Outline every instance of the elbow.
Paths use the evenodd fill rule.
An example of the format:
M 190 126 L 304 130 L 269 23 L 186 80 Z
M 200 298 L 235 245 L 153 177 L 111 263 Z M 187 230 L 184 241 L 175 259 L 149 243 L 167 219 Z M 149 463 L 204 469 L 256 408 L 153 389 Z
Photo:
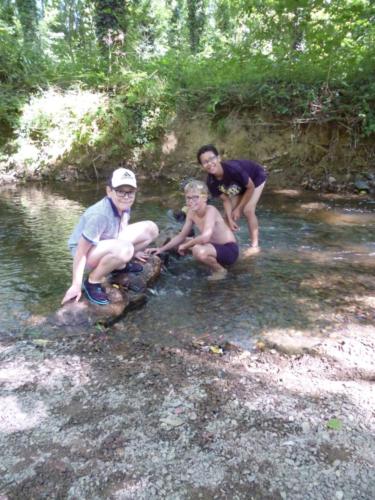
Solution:
M 212 235 L 211 233 L 207 234 L 202 234 L 201 237 L 201 244 L 205 244 L 209 243 Z

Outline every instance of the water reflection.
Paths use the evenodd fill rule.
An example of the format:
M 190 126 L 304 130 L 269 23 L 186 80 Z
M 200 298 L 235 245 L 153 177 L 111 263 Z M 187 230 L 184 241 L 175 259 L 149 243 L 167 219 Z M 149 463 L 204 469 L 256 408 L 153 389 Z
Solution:
M 234 338 L 248 347 L 254 338 L 266 330 L 285 328 L 298 329 L 306 333 L 327 332 L 340 322 L 351 321 L 361 324 L 372 323 L 374 318 L 374 293 L 375 223 L 374 204 L 372 200 L 321 197 L 297 192 L 265 193 L 259 208 L 263 251 L 253 259 L 237 262 L 225 282 L 211 283 L 206 280 L 207 272 L 190 258 L 172 258 L 170 265 L 150 292 L 149 302 L 144 309 L 130 313 L 122 324 L 116 327 L 117 335 L 174 343 L 183 338 L 209 335 L 217 339 Z M 3 189 L 0 194 L 0 277 L 2 284 L 0 292 L 0 332 L 19 334 L 26 319 L 32 314 L 48 314 L 58 307 L 62 296 L 71 279 L 71 258 L 66 246 L 68 236 L 85 207 L 97 201 L 105 192 L 99 186 L 75 185 L 44 188 L 35 187 Z M 178 231 L 178 225 L 172 227 L 166 209 L 179 207 L 183 197 L 169 184 L 142 183 L 132 215 L 134 221 L 149 218 L 155 220 L 162 230 Z M 238 234 L 241 247 L 247 243 L 247 231 L 244 221 Z

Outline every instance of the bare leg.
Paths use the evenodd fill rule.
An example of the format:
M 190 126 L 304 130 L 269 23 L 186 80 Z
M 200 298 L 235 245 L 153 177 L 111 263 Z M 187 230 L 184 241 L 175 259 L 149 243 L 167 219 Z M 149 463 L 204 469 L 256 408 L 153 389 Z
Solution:
M 227 275 L 227 270 L 217 262 L 217 256 L 215 247 L 210 244 L 199 245 L 199 244 L 192 247 L 192 253 L 194 257 L 197 260 L 208 266 L 212 270 L 212 275 L 207 279 L 215 280 L 222 279 Z
M 158 227 L 154 222 L 150 221 L 141 221 L 141 222 L 130 224 L 123 230 L 119 237 L 120 240 L 130 241 L 134 247 L 134 253 L 142 251 L 150 245 L 157 237 L 159 233 Z
M 103 240 L 90 250 L 87 261 L 87 267 L 92 269 L 89 275 L 89 282 L 94 283 L 100 283 L 108 274 L 116 269 L 124 267 L 131 259 L 134 253 L 134 247 L 130 242 L 126 241 L 115 240 Z
M 251 242 L 250 248 L 245 252 L 245 256 L 253 255 L 259 252 L 259 229 L 258 220 L 256 214 L 256 207 L 261 195 L 265 185 L 265 182 L 260 185 L 256 187 L 249 201 L 244 208 L 244 214 L 247 220 L 248 230 Z

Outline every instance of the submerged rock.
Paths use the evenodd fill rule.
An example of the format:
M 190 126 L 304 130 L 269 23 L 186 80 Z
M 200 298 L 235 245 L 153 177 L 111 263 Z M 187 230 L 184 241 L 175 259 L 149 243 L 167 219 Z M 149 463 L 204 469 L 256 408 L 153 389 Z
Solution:
M 354 184 L 355 189 L 358 191 L 364 191 L 368 192 L 370 191 L 370 187 L 369 182 L 363 179 L 357 179 Z
M 114 323 L 124 316 L 128 311 L 142 305 L 146 302 L 147 298 L 145 294 L 147 287 L 153 283 L 160 276 L 161 266 L 161 260 L 156 256 L 151 256 L 147 262 L 143 266 L 142 272 L 138 273 L 122 273 L 112 277 L 108 281 L 105 285 L 105 289 L 111 302 L 107 305 L 99 305 L 93 304 L 83 295 L 79 302 L 70 302 L 66 304 L 53 314 L 46 319 L 46 323 L 50 326 L 65 327 L 88 327 L 98 323 L 108 326 Z

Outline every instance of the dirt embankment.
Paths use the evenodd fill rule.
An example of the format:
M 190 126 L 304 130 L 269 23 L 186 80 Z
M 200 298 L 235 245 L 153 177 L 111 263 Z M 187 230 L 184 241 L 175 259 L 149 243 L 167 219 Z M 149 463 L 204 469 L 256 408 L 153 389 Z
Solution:
M 204 114 L 191 117 L 177 117 L 170 125 L 167 131 L 151 149 L 139 147 L 119 152 L 115 158 L 110 150 L 99 150 L 94 147 L 71 151 L 52 165 L 44 165 L 40 168 L 36 165 L 31 169 L 12 160 L 0 163 L 0 184 L 26 180 L 45 180 L 72 181 L 105 178 L 114 166 L 126 163 L 138 172 L 156 179 L 161 175 L 178 180 L 191 176 L 202 177 L 202 171 L 196 161 L 196 151 L 203 144 L 212 143 L 216 145 L 224 159 L 237 158 L 251 158 L 266 166 L 270 174 L 268 185 L 272 188 L 301 188 L 318 191 L 367 193 L 375 194 L 375 144 L 372 138 L 364 139 L 356 131 L 339 124 L 310 122 L 305 122 L 301 119 L 281 119 L 263 114 L 241 115 L 234 113 L 213 122 L 209 116 Z
M 301 120 L 293 122 L 289 119 L 282 120 L 263 115 L 241 116 L 232 114 L 216 123 L 210 123 L 203 115 L 187 121 L 180 119 L 175 122 L 163 139 L 160 157 L 160 170 L 173 176 L 190 175 L 201 175 L 200 170 L 196 163 L 196 151 L 202 144 L 215 143 L 224 158 L 251 158 L 266 166 L 270 174 L 269 183 L 271 187 L 290 187 L 333 191 L 364 191 L 375 193 L 375 145 L 371 139 L 360 139 L 356 133 L 340 125 L 309 123 L 305 123 Z

